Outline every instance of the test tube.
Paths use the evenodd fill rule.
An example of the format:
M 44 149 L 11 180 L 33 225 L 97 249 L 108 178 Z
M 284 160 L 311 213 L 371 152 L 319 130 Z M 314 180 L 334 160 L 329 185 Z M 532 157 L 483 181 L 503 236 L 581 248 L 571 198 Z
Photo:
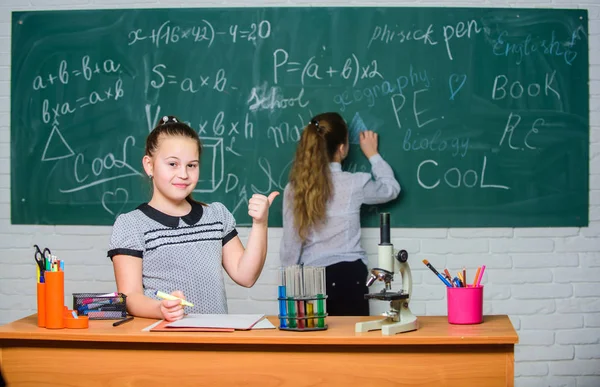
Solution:
M 316 294 L 314 286 L 315 281 L 314 280 L 314 267 L 306 267 L 305 270 L 305 287 L 307 296 L 313 298 Z M 307 300 L 306 303 L 306 316 L 309 317 L 306 321 L 307 321 L 306 326 L 308 328 L 314 328 L 315 326 L 313 317 L 314 315 L 314 303 L 313 305 L 314 300 Z
M 317 270 L 317 314 L 320 316 L 324 316 L 326 312 L 325 305 L 325 294 L 326 290 L 325 279 L 325 267 L 318 267 Z M 320 328 L 325 328 L 325 321 L 324 317 L 319 317 L 316 325 Z
M 297 328 L 296 319 L 295 302 L 293 298 L 295 297 L 295 266 L 290 266 L 286 268 L 286 284 L 287 300 L 287 304 L 288 326 L 290 328 Z
M 278 298 L 280 319 L 280 327 L 283 328 L 287 327 L 286 318 L 284 318 L 286 315 L 286 271 L 284 267 L 281 267 L 279 271 L 279 275 Z
M 297 270 L 296 298 L 302 298 L 305 296 L 304 291 L 305 291 L 304 282 L 304 266 L 302 263 Z M 305 327 L 306 320 L 304 319 L 305 315 L 305 299 L 297 299 L 297 309 L 298 319 L 297 323 L 299 329 L 304 329 Z

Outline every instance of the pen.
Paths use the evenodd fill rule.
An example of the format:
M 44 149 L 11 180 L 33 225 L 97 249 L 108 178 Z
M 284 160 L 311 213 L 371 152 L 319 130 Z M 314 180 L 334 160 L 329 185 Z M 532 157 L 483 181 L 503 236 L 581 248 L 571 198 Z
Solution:
M 113 323 L 113 327 L 115 327 L 125 323 L 129 321 L 133 320 L 134 317 L 133 316 L 129 316 L 121 320 L 117 321 Z
M 165 293 L 161 291 L 156 291 L 155 293 L 158 298 L 169 300 L 179 300 L 181 301 L 181 305 L 186 306 L 192 307 L 195 305 L 191 303 L 178 297 Z
M 430 264 L 428 260 L 424 259 L 423 262 L 428 268 L 433 271 L 447 287 L 453 287 L 451 283 L 443 276 Z

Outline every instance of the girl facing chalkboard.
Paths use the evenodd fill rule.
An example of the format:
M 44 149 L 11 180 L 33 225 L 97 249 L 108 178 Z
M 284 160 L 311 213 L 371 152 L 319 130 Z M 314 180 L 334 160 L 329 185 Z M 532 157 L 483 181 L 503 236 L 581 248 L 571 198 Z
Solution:
M 371 163 L 372 173 L 351 173 L 342 171 L 341 162 L 346 158 L 349 149 L 347 124 L 338 113 L 323 113 L 314 117 L 304 129 L 298 145 L 283 199 L 283 237 L 281 242 L 280 257 L 283 266 L 302 264 L 309 266 L 326 266 L 327 314 L 335 316 L 356 316 L 369 315 L 369 303 L 363 296 L 369 291 L 365 283 L 368 275 L 366 254 L 360 243 L 361 232 L 360 223 L 360 208 L 362 204 L 379 204 L 395 199 L 401 190 L 391 168 L 378 153 L 378 135 L 372 131 L 362 131 L 359 138 L 361 150 Z
M 220 314 L 228 312 L 223 275 L 223 268 L 236 283 L 246 287 L 252 287 L 261 273 L 265 261 L 267 245 L 267 224 L 269 208 L 278 192 L 271 193 L 268 197 L 256 194 L 249 200 L 248 213 L 253 219 L 246 250 L 238 237 L 233 216 L 221 203 L 204 204 L 193 200 L 191 195 L 199 179 L 199 170 L 202 147 L 197 133 L 187 125 L 172 116 L 164 116 L 147 138 L 143 166 L 153 185 L 153 194 L 150 201 L 141 205 L 131 212 L 118 216 L 113 227 L 108 256 L 112 259 L 118 291 L 127 295 L 127 311 L 134 316 L 163 319 L 173 321 L 182 318 L 184 314 L 182 300 L 186 299 L 186 313 Z M 170 293 L 180 299 L 157 300 L 157 293 Z

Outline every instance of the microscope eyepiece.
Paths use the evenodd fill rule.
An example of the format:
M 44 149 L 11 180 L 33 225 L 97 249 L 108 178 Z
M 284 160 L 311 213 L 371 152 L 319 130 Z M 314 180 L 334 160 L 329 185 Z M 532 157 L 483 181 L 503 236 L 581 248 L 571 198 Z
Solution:
M 390 244 L 390 213 L 385 212 L 387 213 L 381 213 L 380 216 L 380 244 L 384 245 L 386 244 Z

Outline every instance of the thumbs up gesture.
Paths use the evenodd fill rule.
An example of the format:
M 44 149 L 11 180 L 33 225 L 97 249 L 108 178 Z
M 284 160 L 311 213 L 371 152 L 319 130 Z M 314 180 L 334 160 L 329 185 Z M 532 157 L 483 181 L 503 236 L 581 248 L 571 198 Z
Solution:
M 255 194 L 250 198 L 248 208 L 248 212 L 249 216 L 253 218 L 253 223 L 258 224 L 267 224 L 269 208 L 274 200 L 280 193 L 276 191 L 271 193 L 267 196 L 260 194 Z

